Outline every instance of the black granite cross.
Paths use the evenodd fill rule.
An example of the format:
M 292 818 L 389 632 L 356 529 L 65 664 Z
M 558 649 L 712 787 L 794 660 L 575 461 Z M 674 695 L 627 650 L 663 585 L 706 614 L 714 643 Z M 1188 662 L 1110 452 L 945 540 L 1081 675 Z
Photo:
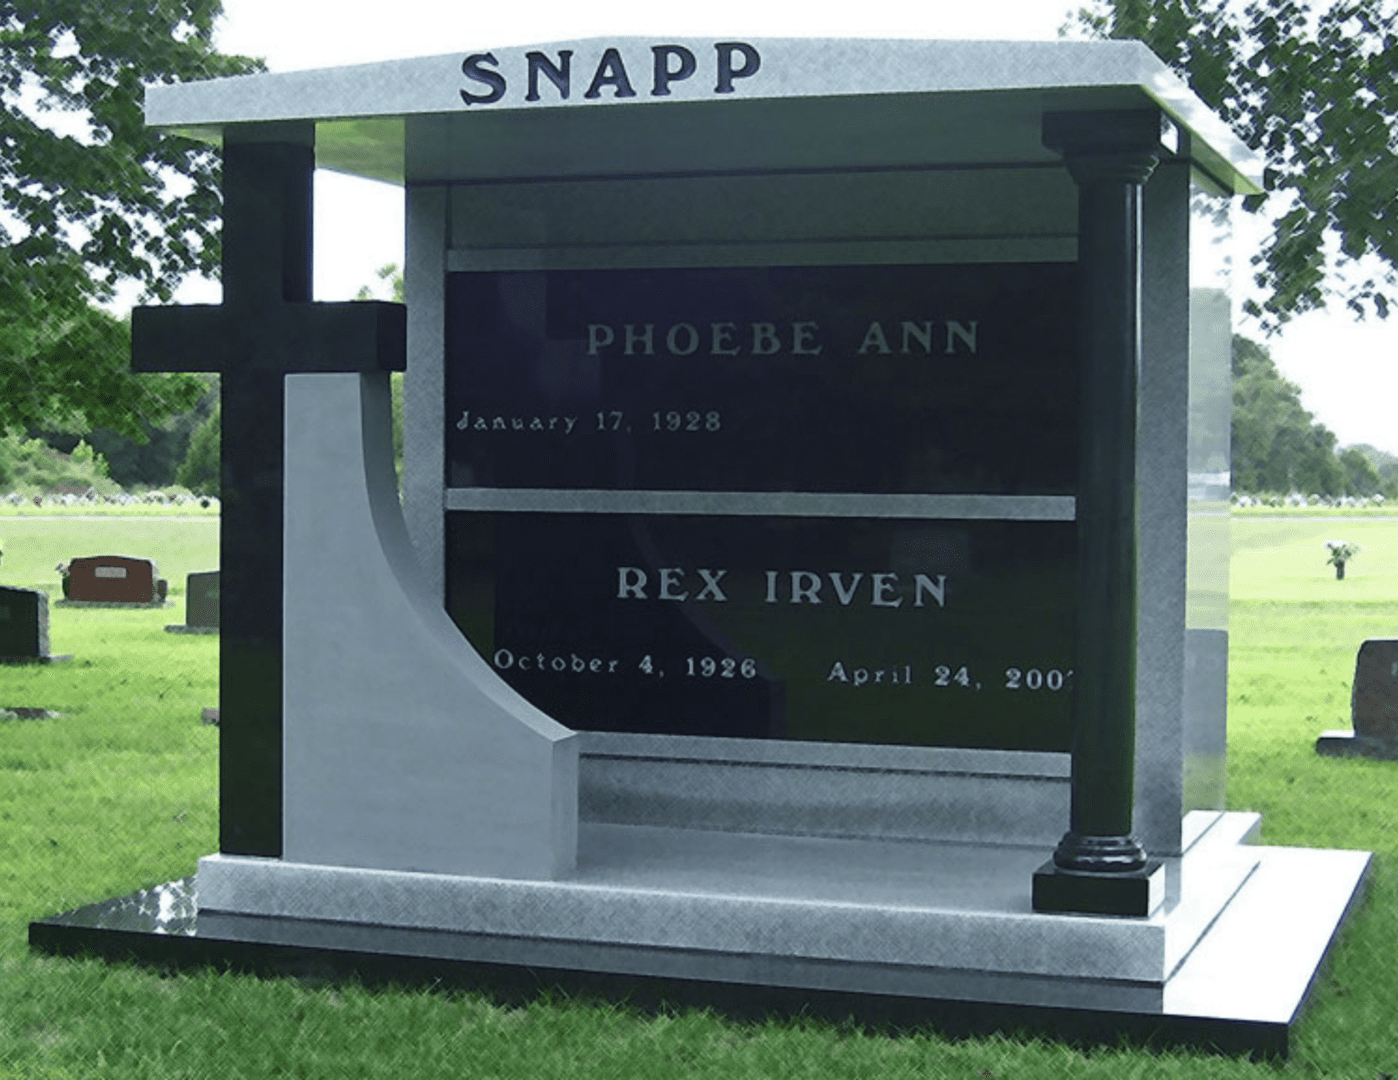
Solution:
M 284 375 L 293 372 L 349 372 L 405 369 L 406 313 L 401 305 L 377 302 L 311 303 L 314 125 L 297 123 L 256 125 L 223 133 L 223 305 L 137 308 L 132 317 L 133 370 L 220 372 L 222 389 L 221 495 L 220 792 L 220 852 L 278 858 L 282 851 L 282 642 Z

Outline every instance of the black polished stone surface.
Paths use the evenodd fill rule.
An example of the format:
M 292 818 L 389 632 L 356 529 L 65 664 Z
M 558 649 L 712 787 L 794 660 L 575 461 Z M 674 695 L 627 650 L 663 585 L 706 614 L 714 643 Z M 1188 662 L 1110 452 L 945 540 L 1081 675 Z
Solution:
M 458 273 L 447 276 L 447 486 L 664 490 L 910 493 L 1072 494 L 1077 470 L 1077 373 L 1073 338 L 1073 264 L 817 267 Z
M 1153 888 L 1152 878 L 1163 872 L 1160 860 L 1147 860 L 1141 869 L 1127 872 L 1094 874 L 1064 871 L 1051 860 L 1034 873 L 1031 902 L 1035 911 L 1051 913 L 1090 914 L 1143 918 L 1149 916 L 1164 893 L 1163 881 Z
M 574 729 L 1056 751 L 1067 752 L 1071 739 L 1074 526 L 1071 522 L 969 521 L 452 512 L 447 515 L 448 612 L 499 675 L 545 712 Z
M 57 956 L 90 956 L 154 966 L 162 970 L 212 967 L 267 976 L 358 981 L 371 986 L 422 986 L 483 992 L 502 1005 L 525 1005 L 548 993 L 615 1002 L 646 1012 L 701 1007 L 742 1022 L 805 1016 L 892 1034 L 930 1028 L 950 1036 L 1021 1035 L 1086 1046 L 1128 1043 L 1161 1048 L 1181 1046 L 1268 1058 L 1287 1056 L 1292 1021 L 1244 1019 L 1165 1008 L 1158 993 L 1137 1004 L 1112 983 L 1079 982 L 1072 987 L 1073 1008 L 823 989 L 817 964 L 773 957 L 774 964 L 791 966 L 790 975 L 767 982 L 633 973 L 654 961 L 653 950 L 593 946 L 594 961 L 582 967 L 574 944 L 492 939 L 476 935 L 288 919 L 200 915 L 194 902 L 193 878 L 189 878 L 31 922 L 30 948 Z M 684 956 L 670 962 L 678 973 L 684 966 Z

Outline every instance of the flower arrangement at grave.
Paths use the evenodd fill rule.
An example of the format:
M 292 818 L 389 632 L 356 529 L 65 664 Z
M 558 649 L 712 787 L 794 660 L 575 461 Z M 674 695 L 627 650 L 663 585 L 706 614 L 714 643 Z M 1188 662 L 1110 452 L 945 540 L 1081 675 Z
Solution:
M 1326 540 L 1325 546 L 1329 553 L 1327 564 L 1335 567 L 1335 575 L 1337 580 L 1344 580 L 1346 563 L 1357 555 L 1360 549 L 1358 544 L 1342 540 Z
M 70 572 L 69 564 L 60 562 L 55 568 L 60 576 L 62 594 L 65 599 L 69 598 L 70 588 Z

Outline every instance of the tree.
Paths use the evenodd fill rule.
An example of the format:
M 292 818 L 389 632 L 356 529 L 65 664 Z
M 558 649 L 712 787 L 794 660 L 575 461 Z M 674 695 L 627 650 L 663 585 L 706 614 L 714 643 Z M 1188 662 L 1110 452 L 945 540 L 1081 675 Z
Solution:
M 185 458 L 176 471 L 175 482 L 197 494 L 206 495 L 220 495 L 221 457 L 221 409 L 216 405 L 213 414 L 193 432 Z
M 1232 464 L 1233 486 L 1235 491 L 1316 494 L 1336 497 L 1346 493 L 1345 471 L 1335 453 L 1336 437 L 1301 406 L 1299 387 L 1282 378 L 1266 348 L 1237 334 L 1233 340 L 1233 385 Z
M 1389 0 L 1297 0 L 1098 0 L 1078 13 L 1077 24 L 1093 35 L 1141 40 L 1174 69 L 1250 145 L 1265 155 L 1264 194 L 1244 199 L 1244 208 L 1273 217 L 1273 233 L 1255 262 L 1256 281 L 1265 298 L 1245 305 L 1270 330 L 1301 312 L 1324 307 L 1332 291 L 1360 318 L 1372 312 L 1384 318 L 1398 295 L 1398 216 L 1387 212 L 1398 189 L 1398 11 Z M 1354 271 L 1378 265 L 1378 278 Z
M 220 56 L 212 47 L 213 24 L 221 12 L 220 0 L 168 0 L 147 4 L 114 4 L 101 0 L 10 0 L 0 8 L 0 312 L 0 430 L 46 426 L 85 430 L 102 425 L 139 437 L 142 419 L 154 422 L 191 406 L 201 385 L 189 376 L 133 376 L 128 371 L 129 327 L 93 306 L 113 298 L 119 283 L 136 282 L 146 299 L 168 300 L 181 279 L 192 273 L 217 274 L 219 254 L 218 152 L 202 144 L 146 129 L 142 119 L 143 81 L 166 83 L 249 72 L 261 65 L 245 58 Z
M 404 420 L 403 377 L 402 372 L 393 372 L 390 376 L 392 430 L 392 440 L 396 473 L 401 497 L 402 489 L 404 449 L 403 424 Z M 381 283 L 387 287 L 389 294 L 388 299 L 400 304 L 405 303 L 405 281 L 403 272 L 396 263 L 388 263 L 375 272 Z M 367 285 L 360 287 L 355 296 L 356 301 L 378 299 L 375 288 Z
M 1355 447 L 1348 447 L 1340 452 L 1339 463 L 1344 476 L 1345 494 L 1358 497 L 1366 497 L 1382 492 L 1383 483 L 1376 469 L 1363 452 Z

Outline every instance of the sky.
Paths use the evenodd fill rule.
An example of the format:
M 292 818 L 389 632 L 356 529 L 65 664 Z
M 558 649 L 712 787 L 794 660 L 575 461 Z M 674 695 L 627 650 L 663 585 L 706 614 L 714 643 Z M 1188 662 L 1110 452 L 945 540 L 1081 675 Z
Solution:
M 762 37 L 819 36 L 1053 40 L 1079 3 L 1059 0 L 868 0 L 839 4 L 792 0 L 712 0 L 686 5 L 628 0 L 530 0 L 524 3 L 471 4 L 453 0 L 291 0 L 226 0 L 217 39 L 221 51 L 263 57 L 272 71 L 288 71 L 530 43 L 609 35 Z M 1238 311 L 1242 293 L 1235 295 L 1235 329 L 1265 343 L 1285 376 L 1302 388 L 1302 404 L 1337 435 L 1341 446 L 1365 442 L 1398 455 L 1398 318 L 1357 322 L 1341 310 L 1295 318 L 1279 335 L 1268 338 Z M 316 297 L 323 300 L 350 299 L 361 285 L 374 284 L 378 267 L 403 260 L 402 189 L 322 172 L 317 177 Z M 217 286 L 192 282 L 179 296 L 185 302 L 217 300 Z M 1264 233 L 1239 227 L 1240 247 Z

